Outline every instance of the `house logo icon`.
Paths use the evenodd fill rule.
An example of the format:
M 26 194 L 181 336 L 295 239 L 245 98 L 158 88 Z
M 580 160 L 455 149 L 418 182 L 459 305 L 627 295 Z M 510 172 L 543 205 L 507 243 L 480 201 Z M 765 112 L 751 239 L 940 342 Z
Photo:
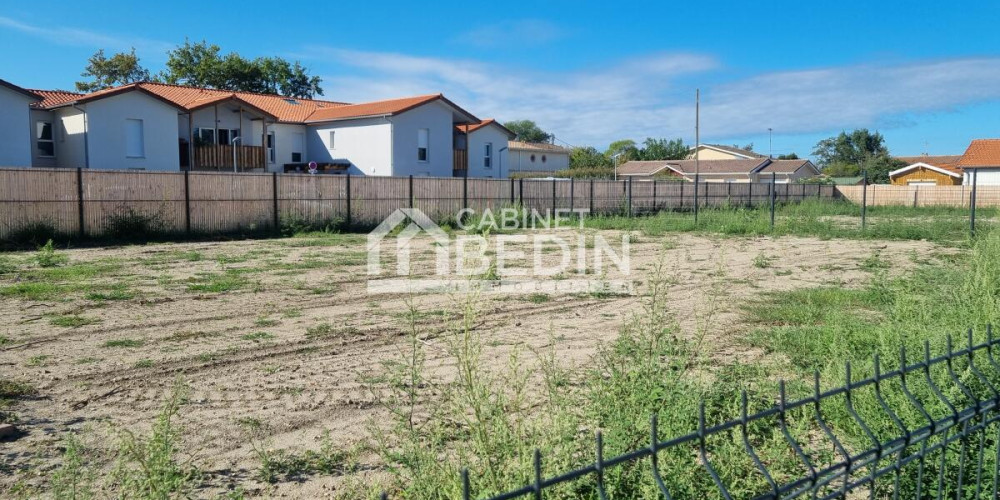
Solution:
M 382 273 L 381 258 L 381 250 L 383 242 L 387 236 L 403 224 L 407 224 L 396 236 L 396 274 L 402 276 L 408 276 L 410 272 L 410 251 L 412 247 L 414 237 L 422 232 L 426 233 L 432 238 L 435 249 L 437 269 L 438 274 L 447 274 L 449 270 L 449 248 L 450 238 L 433 220 L 420 210 L 415 208 L 401 208 L 396 210 L 380 223 L 367 237 L 368 275 L 378 275 Z

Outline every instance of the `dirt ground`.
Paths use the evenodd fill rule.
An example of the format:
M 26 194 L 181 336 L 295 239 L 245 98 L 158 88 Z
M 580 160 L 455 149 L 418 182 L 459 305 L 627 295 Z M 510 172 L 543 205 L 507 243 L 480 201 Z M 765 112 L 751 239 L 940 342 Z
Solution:
M 0 495 L 15 484 L 42 485 L 47 471 L 58 464 L 60 440 L 67 431 L 83 431 L 96 446 L 112 446 L 116 429 L 147 430 L 178 380 L 189 388 L 189 404 L 182 406 L 181 423 L 186 427 L 185 444 L 216 493 L 240 485 L 252 496 L 324 497 L 333 495 L 342 478 L 319 475 L 296 481 L 266 485 L 255 478 L 259 462 L 246 436 L 245 422 L 254 421 L 266 426 L 272 448 L 313 449 L 325 430 L 337 446 L 349 448 L 365 440 L 368 424 L 383 417 L 365 380 L 402 352 L 409 300 L 420 310 L 419 325 L 431 365 L 446 373 L 448 364 L 440 335 L 463 299 L 450 294 L 370 295 L 366 291 L 365 237 L 346 236 L 170 244 L 67 250 L 68 268 L 83 267 L 52 295 L 6 294 L 0 300 L 0 376 L 30 382 L 38 393 L 13 405 L 23 436 L 0 443 L 0 481 Z M 904 272 L 923 260 L 947 251 L 927 242 L 885 242 L 783 238 L 709 237 L 683 234 L 660 237 L 636 236 L 631 242 L 631 273 L 587 274 L 590 279 L 631 279 L 640 292 L 657 271 L 669 284 L 669 302 L 684 335 L 704 335 L 706 349 L 721 362 L 761 356 L 738 340 L 747 328 L 740 324 L 740 304 L 764 292 L 822 285 L 859 286 L 872 278 L 863 261 L 874 253 L 889 263 L 890 272 Z M 586 361 L 642 305 L 640 296 L 550 295 L 483 295 L 474 302 L 480 313 L 476 328 L 486 341 L 484 358 L 505 362 L 512 347 L 554 348 L 560 362 L 574 367 Z M 5 255 L 23 267 L 21 272 L 0 275 L 0 289 L 24 283 L 30 275 L 32 252 Z M 417 275 L 429 273 L 428 260 L 417 260 Z M 620 242 L 621 232 L 601 231 L 600 236 Z

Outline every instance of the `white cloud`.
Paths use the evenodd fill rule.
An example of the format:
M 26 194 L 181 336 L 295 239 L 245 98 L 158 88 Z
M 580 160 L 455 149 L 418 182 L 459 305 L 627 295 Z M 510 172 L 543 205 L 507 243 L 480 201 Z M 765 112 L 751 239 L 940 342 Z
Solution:
M 466 32 L 455 38 L 454 42 L 470 44 L 481 47 L 498 47 L 515 45 L 520 46 L 532 46 L 541 45 L 565 38 L 570 35 L 569 31 L 554 23 L 539 19 L 519 19 L 502 21 L 489 25 L 480 26 Z
M 40 38 L 55 44 L 70 46 L 78 46 L 109 49 L 110 50 L 124 50 L 134 46 L 138 51 L 162 54 L 174 46 L 166 42 L 136 37 L 123 38 L 77 28 L 61 26 L 38 26 L 22 22 L 8 17 L 0 16 L 0 28 L 4 28 Z
M 407 95 L 442 92 L 479 117 L 495 117 L 501 120 L 531 118 L 569 144 L 602 146 L 618 138 L 681 137 L 694 140 L 694 87 L 702 87 L 702 141 L 711 142 L 766 133 L 768 126 L 789 135 L 828 132 L 843 128 L 907 126 L 923 114 L 953 110 L 961 106 L 1000 99 L 1000 57 L 958 59 L 887 65 L 853 65 L 810 70 L 773 72 L 717 83 L 721 73 L 714 58 L 705 55 L 664 53 L 629 59 L 613 65 L 559 72 L 542 72 L 485 63 L 480 61 L 420 57 L 395 53 L 365 52 L 311 46 L 309 53 L 315 58 L 340 63 L 346 76 L 324 76 L 326 92 L 330 98 L 357 102 Z

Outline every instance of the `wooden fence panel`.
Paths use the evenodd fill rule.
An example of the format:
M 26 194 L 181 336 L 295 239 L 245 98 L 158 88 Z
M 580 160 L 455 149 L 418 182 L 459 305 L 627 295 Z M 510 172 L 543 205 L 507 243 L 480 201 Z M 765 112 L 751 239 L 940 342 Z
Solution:
M 273 194 L 272 174 L 224 174 L 191 172 L 189 180 L 191 231 L 197 233 L 221 233 L 241 231 L 259 231 L 267 229 L 274 229 Z
M 437 178 L 415 177 L 413 181 L 414 185 L 414 207 L 419 209 L 434 220 L 440 220 L 444 218 L 454 218 L 463 207 L 463 178 Z
M 6 169 L 0 169 L 0 239 L 6 239 L 18 232 L 36 225 L 43 225 L 49 227 L 62 234 L 75 234 L 79 233 L 77 174 L 76 170 L 54 169 Z
M 354 224 L 367 225 L 376 225 L 399 208 L 405 208 L 409 206 L 409 179 L 405 177 L 378 177 L 356 176 L 351 178 L 351 219 Z
M 277 192 L 278 198 L 279 220 L 299 220 L 314 224 L 335 224 L 346 220 L 346 189 L 347 183 L 346 176 L 336 175 L 287 174 L 278 176 Z
M 184 174 L 179 172 L 103 171 L 84 170 L 80 173 L 83 181 L 83 200 L 85 231 L 88 236 L 109 236 L 124 237 L 135 231 L 145 231 L 151 233 L 183 233 L 186 227 L 185 215 Z

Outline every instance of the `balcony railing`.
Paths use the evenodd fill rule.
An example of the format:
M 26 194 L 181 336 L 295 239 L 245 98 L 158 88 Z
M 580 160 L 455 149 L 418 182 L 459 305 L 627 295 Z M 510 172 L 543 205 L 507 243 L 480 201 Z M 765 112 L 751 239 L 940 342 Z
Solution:
M 201 169 L 234 170 L 234 148 L 236 169 L 242 171 L 246 170 L 261 169 L 266 168 L 265 151 L 262 146 L 230 145 L 203 145 L 194 147 L 194 169 Z

